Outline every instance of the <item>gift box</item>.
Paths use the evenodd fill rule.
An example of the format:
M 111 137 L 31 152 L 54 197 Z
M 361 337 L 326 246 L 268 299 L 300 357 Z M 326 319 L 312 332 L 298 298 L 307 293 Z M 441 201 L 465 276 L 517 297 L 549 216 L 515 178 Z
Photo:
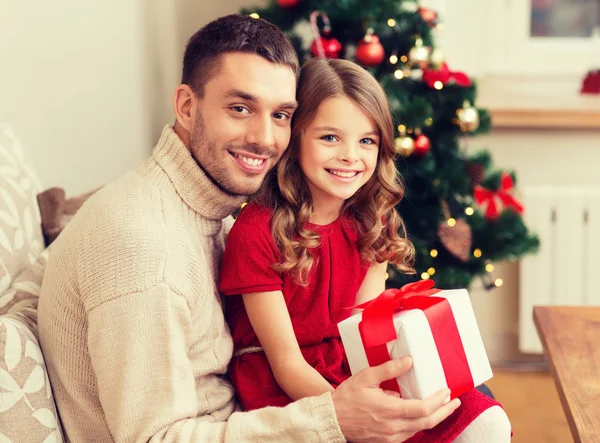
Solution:
M 367 367 L 381 364 L 388 360 L 408 355 L 412 358 L 413 367 L 400 377 L 381 384 L 383 389 L 399 392 L 404 399 L 423 399 L 446 387 L 451 389 L 451 398 L 455 398 L 493 377 L 492 372 L 467 290 L 435 290 L 433 280 L 423 280 L 404 286 L 400 289 L 389 289 L 372 301 L 355 307 L 364 309 L 361 313 L 356 314 L 339 323 L 338 327 L 352 373 L 355 374 Z

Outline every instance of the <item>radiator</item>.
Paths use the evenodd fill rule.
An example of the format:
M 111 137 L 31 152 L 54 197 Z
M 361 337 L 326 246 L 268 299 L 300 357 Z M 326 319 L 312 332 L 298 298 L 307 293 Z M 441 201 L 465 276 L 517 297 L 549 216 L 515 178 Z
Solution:
M 523 187 L 522 192 L 522 200 L 525 206 L 524 220 L 529 228 L 540 237 L 540 249 L 537 255 L 524 257 L 520 262 L 519 297 L 519 346 L 521 353 L 543 353 L 542 346 L 532 319 L 533 305 L 600 305 L 600 278 L 594 278 L 600 275 L 600 188 L 544 187 Z

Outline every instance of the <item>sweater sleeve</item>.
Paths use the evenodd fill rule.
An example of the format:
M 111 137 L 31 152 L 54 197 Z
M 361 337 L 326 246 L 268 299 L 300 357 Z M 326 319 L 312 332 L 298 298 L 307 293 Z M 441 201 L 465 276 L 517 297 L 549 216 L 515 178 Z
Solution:
M 88 346 L 96 378 L 100 401 L 108 426 L 115 442 L 230 442 L 341 442 L 345 441 L 337 422 L 330 394 L 304 399 L 283 408 L 267 408 L 250 412 L 237 412 L 232 414 L 227 422 L 216 422 L 210 414 L 210 397 L 196 393 L 197 386 L 190 360 L 187 354 L 186 338 L 192 325 L 190 312 L 186 300 L 163 282 L 143 291 L 115 297 L 91 309 L 88 314 Z

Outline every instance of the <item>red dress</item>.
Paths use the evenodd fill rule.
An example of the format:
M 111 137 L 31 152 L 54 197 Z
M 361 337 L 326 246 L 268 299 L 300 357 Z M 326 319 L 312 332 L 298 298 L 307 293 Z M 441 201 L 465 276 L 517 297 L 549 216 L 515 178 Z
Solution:
M 242 348 L 261 347 L 246 313 L 241 294 L 282 290 L 289 311 L 293 327 L 304 358 L 335 388 L 351 375 L 337 327 L 338 323 L 349 316 L 358 291 L 368 268 L 360 259 L 357 244 L 358 236 L 352 220 L 342 217 L 325 227 L 308 223 L 308 228 L 319 233 L 320 245 L 310 251 L 315 261 L 306 286 L 297 285 L 290 276 L 274 271 L 270 265 L 279 261 L 280 254 L 271 234 L 270 220 L 271 210 L 252 202 L 243 209 L 229 234 L 221 266 L 219 290 L 227 297 L 225 310 L 234 343 L 234 353 Z M 270 406 L 285 406 L 292 401 L 277 383 L 264 353 L 260 351 L 233 356 L 228 372 L 243 409 L 250 410 Z M 484 410 L 498 403 L 475 390 L 461 396 L 462 405 L 451 417 L 432 430 L 422 432 L 411 438 L 410 442 L 451 442 L 475 418 Z

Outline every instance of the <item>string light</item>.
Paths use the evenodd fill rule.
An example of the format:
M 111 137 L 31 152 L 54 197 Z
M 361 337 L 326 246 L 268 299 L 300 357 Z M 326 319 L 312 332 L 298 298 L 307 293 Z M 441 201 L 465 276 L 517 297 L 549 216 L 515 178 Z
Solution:
M 414 132 L 412 128 L 408 128 L 407 131 L 408 134 L 412 134 Z
M 482 251 L 478 248 L 473 251 L 473 254 L 475 258 L 480 258 L 482 255 Z
M 403 72 L 400 70 L 396 70 L 394 73 L 394 77 L 399 80 L 403 78 L 404 76 Z
M 402 63 L 406 63 L 408 61 L 408 57 L 406 55 L 402 55 L 400 58 L 400 59 Z
M 260 17 L 258 13 L 254 12 L 254 13 L 249 14 L 250 17 L 255 19 L 259 19 Z
M 433 119 L 431 118 L 427 118 L 425 121 L 425 125 L 427 126 L 431 126 L 433 123 Z
M 398 62 L 398 58 L 397 55 L 394 54 L 389 57 L 389 62 L 392 64 L 396 64 Z
M 455 226 L 456 224 L 456 220 L 454 218 L 450 218 L 447 220 L 447 224 L 451 227 Z
M 391 18 L 389 18 L 387 22 L 387 23 L 389 27 L 393 27 L 397 24 L 396 23 L 395 19 Z
M 503 285 L 503 280 L 500 278 L 498 278 L 494 281 L 494 285 L 497 287 L 499 287 Z
M 406 132 L 406 128 L 407 129 L 405 125 L 401 124 L 399 125 L 398 126 L 398 130 L 401 134 L 402 133 Z
M 435 268 L 431 267 L 427 270 L 427 273 L 432 276 L 433 275 L 435 274 Z
M 440 90 L 443 89 L 443 85 L 444 86 L 442 82 L 438 80 L 434 82 L 434 87 L 436 90 Z
M 424 280 L 426 280 L 430 278 L 430 276 L 427 272 L 423 272 L 421 275 L 421 279 Z
M 386 280 L 390 279 L 389 278 L 389 273 L 386 272 L 385 277 Z
M 438 251 L 436 249 L 432 249 L 430 252 L 430 256 L 433 258 L 437 257 L 438 255 Z
M 494 271 L 494 268 L 493 264 L 487 264 L 485 268 L 487 272 L 491 272 L 490 273 Z
M 472 207 L 469 207 L 465 208 L 465 214 L 469 216 L 473 215 L 474 213 L 474 209 Z

